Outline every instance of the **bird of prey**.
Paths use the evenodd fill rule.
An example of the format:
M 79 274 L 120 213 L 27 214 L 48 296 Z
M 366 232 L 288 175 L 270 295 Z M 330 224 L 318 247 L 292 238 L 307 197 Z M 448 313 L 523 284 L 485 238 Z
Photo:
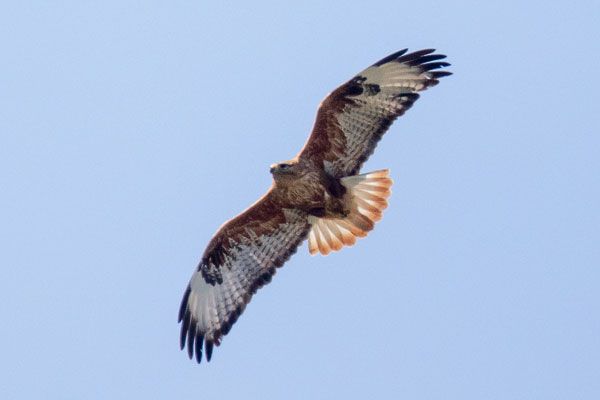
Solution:
M 210 241 L 185 291 L 179 313 L 181 328 L 180 344 L 182 349 L 187 345 L 188 355 L 200 364 L 203 352 L 210 362 L 214 345 L 218 345 L 234 324 L 258 289 L 270 282 L 278 267 L 282 266 L 306 238 L 311 255 L 319 252 L 324 255 L 354 244 L 359 237 L 364 237 L 382 217 L 382 211 L 386 208 L 392 182 L 386 169 L 360 175 L 361 167 L 395 119 L 408 110 L 419 97 L 419 92 L 437 84 L 439 79 L 452 74 L 441 69 L 451 64 L 441 61 L 445 56 L 428 49 L 409 53 L 405 48 L 382 59 L 361 72 L 326 96 L 319 107 L 311 134 L 300 153 L 294 159 L 269 166 L 274 182 L 265 195 L 243 212 L 223 224 Z

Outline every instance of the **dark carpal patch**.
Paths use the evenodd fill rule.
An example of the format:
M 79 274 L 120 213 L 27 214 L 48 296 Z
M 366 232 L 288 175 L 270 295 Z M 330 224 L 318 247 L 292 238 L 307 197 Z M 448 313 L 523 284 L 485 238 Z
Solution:
M 213 286 L 217 284 L 222 284 L 223 282 L 222 274 L 219 268 L 218 268 L 213 265 L 209 265 L 201 264 L 199 269 L 203 278 L 206 283 Z
M 220 241 L 214 241 L 207 249 L 201 261 L 198 266 L 197 270 L 200 271 L 202 276 L 206 283 L 213 285 L 223 283 L 220 267 L 225 263 L 224 249 Z
M 202 263 L 200 264 L 208 265 L 212 264 L 217 267 L 221 266 L 224 262 L 224 250 L 222 245 L 220 241 L 208 248 L 204 255 L 202 259 Z M 200 270 L 200 265 L 199 268 Z
M 351 83 L 350 83 L 345 92 L 347 96 L 357 96 L 362 94 L 364 90 L 361 84 L 357 84 L 353 82 Z
M 362 84 L 366 81 L 366 77 L 360 76 L 360 75 L 353 78 L 352 80 L 348 82 L 344 91 L 344 94 L 348 96 L 357 96 L 362 94 L 365 90 L 365 85 Z
M 376 84 L 365 84 L 364 87 L 365 95 L 370 96 L 372 96 L 378 94 L 381 90 L 380 86 Z

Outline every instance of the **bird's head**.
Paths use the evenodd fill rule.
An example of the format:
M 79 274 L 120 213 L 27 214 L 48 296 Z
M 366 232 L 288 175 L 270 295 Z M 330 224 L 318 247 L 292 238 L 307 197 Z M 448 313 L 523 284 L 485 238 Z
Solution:
M 298 164 L 297 160 L 292 160 L 278 163 L 270 165 L 270 172 L 273 176 L 273 178 L 277 181 L 284 179 L 294 178 L 297 174 Z

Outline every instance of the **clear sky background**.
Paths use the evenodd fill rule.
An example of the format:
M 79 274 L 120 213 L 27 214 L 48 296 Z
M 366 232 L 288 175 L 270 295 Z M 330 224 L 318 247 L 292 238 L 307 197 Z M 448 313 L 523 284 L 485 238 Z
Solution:
M 192 2 L 188 1 L 4 2 L 0 9 L 0 294 L 0 399 L 225 399 L 394 398 L 401 399 L 600 399 L 600 3 L 596 1 L 455 1 L 395 2 Z M 393 125 L 364 170 L 390 168 L 395 183 L 389 207 L 371 235 L 339 253 L 310 257 L 305 245 L 255 297 L 208 364 L 197 365 L 178 349 L 177 312 L 183 291 L 209 239 L 222 223 L 254 202 L 270 186 L 269 164 L 295 156 L 309 135 L 318 103 L 327 93 L 375 61 L 405 46 L 413 50 L 432 47 L 447 55 L 454 74 L 423 94 L 413 108 Z

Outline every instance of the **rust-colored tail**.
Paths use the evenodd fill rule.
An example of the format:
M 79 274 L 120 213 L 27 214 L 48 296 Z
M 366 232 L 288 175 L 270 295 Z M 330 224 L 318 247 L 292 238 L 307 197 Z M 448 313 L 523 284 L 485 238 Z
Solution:
M 387 199 L 391 193 L 390 189 L 393 182 L 388 176 L 389 170 L 386 169 L 365 174 L 351 176 L 342 178 L 341 182 L 348 190 L 346 196 L 350 196 L 349 200 L 351 212 L 346 218 L 327 218 L 309 217 L 312 227 L 309 236 L 309 250 L 311 254 L 319 253 L 326 255 L 332 251 L 339 251 L 345 246 L 350 246 L 355 243 L 357 237 L 365 237 L 374 227 L 375 223 L 381 219 L 383 210 L 388 206 Z

